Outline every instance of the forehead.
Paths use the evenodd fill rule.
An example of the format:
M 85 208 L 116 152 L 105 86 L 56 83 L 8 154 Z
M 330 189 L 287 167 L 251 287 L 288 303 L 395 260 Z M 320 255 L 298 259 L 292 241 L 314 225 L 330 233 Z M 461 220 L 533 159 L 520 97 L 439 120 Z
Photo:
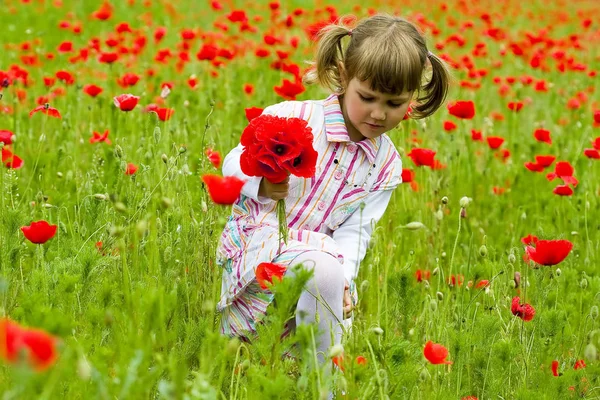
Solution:
M 411 97 L 412 92 L 405 90 L 400 94 L 386 93 L 375 90 L 371 88 L 372 86 L 370 80 L 362 81 L 355 77 L 350 82 L 349 86 L 353 87 L 355 91 L 358 90 L 362 93 L 367 93 L 376 96 L 380 96 L 389 99 L 400 99 L 404 98 Z

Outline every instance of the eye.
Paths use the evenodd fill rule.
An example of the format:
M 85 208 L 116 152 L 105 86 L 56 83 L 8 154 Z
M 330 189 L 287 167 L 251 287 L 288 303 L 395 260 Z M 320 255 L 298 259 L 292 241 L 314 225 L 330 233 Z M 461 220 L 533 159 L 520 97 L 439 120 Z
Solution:
M 398 104 L 394 103 L 389 103 L 390 106 L 394 108 L 398 108 L 402 106 L 403 105 L 405 104 L 403 103 Z
M 370 102 L 374 99 L 370 97 L 366 97 L 360 94 L 359 93 L 359 97 L 360 97 L 362 101 L 369 102 Z

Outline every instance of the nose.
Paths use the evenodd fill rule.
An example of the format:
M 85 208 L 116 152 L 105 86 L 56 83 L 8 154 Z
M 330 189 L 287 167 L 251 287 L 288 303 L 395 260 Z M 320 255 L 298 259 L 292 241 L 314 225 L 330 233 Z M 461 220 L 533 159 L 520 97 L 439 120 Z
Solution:
M 378 108 L 374 108 L 376 109 L 373 109 L 370 116 L 374 119 L 376 120 L 383 121 L 386 119 L 386 115 L 384 111 Z

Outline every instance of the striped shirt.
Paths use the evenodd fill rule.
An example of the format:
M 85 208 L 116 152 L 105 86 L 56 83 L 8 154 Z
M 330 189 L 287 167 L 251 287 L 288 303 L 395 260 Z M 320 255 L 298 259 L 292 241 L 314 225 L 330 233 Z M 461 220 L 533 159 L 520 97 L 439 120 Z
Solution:
M 239 162 L 243 148 L 240 144 L 225 157 L 222 175 L 234 175 L 247 181 L 224 229 L 217 251 L 217 263 L 223 267 L 222 292 L 217 309 L 222 312 L 222 333 L 230 335 L 241 335 L 245 331 L 254 331 L 254 325 L 264 313 L 272 298 L 268 291 L 261 291 L 255 280 L 255 268 L 262 262 L 276 262 L 287 265 L 298 255 L 306 251 L 317 250 L 326 252 L 337 258 L 343 266 L 346 278 L 351 284 L 354 300 L 356 296 L 354 281 L 360 264 L 365 255 L 374 225 L 382 216 L 389 203 L 392 190 L 401 183 L 402 162 L 394 145 L 386 133 L 374 139 L 366 138 L 358 142 L 352 142 L 349 137 L 337 95 L 333 94 L 326 99 L 319 101 L 288 101 L 268 107 L 262 113 L 285 117 L 298 117 L 306 120 L 314 135 L 313 145 L 318 154 L 315 176 L 307 179 L 290 176 L 286 210 L 289 232 L 288 244 L 279 243 L 276 201 L 258 196 L 260 177 L 249 177 L 242 173 Z

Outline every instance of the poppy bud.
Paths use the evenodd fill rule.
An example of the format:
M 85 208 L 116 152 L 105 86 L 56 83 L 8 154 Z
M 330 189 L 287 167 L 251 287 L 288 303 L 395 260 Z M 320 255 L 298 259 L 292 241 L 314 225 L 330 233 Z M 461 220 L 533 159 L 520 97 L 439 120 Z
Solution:
M 378 327 L 373 327 L 370 331 L 379 336 L 383 335 L 384 332 L 382 328 Z
M 329 352 L 329 357 L 332 358 L 337 357 L 343 354 L 343 347 L 341 344 L 337 344 L 333 346 L 332 346 Z
M 586 289 L 588 285 L 588 282 L 586 278 L 583 278 L 580 282 L 580 286 L 582 289 Z
M 94 194 L 94 197 L 98 200 L 102 200 L 102 201 L 106 200 L 106 196 L 103 194 L 97 193 L 99 194 Z
M 411 222 L 404 226 L 404 228 L 411 230 L 418 230 L 426 227 L 425 226 L 425 225 L 420 222 L 416 221 L 415 222 Z
M 557 268 L 555 272 L 556 274 L 556 276 L 561 276 L 562 272 L 560 269 L 561 268 Z
M 444 259 L 447 257 L 447 253 L 446 252 L 442 252 L 441 254 L 441 258 Z
M 516 287 L 516 282 L 514 280 L 510 280 L 509 282 L 509 286 L 513 289 L 517 288 Z
M 117 158 L 121 158 L 123 155 L 123 149 L 117 144 L 114 149 L 114 153 Z
M 429 290 L 430 289 L 430 285 L 428 281 L 426 280 L 422 282 L 424 283 L 423 284 L 426 290 Z
M 445 205 L 448 204 L 449 199 L 447 198 L 449 197 L 446 196 L 442 197 L 441 202 L 441 203 Z
M 80 378 L 85 381 L 89 380 L 91 376 L 91 367 L 89 363 L 85 357 L 82 357 L 78 360 L 77 365 L 77 373 Z
M 521 276 L 520 272 L 516 271 L 515 270 L 514 277 L 515 288 L 518 288 L 520 286 L 521 280 Z
M 127 208 L 124 203 L 120 202 L 116 202 L 115 204 L 114 202 L 114 208 L 118 211 L 123 213 L 127 211 Z
M 461 208 L 467 208 L 471 201 L 472 200 L 468 197 L 465 196 L 460 199 L 459 204 Z
M 411 328 L 408 332 L 409 336 L 413 336 L 415 332 L 414 329 L 415 328 Z
M 590 312 L 590 317 L 595 320 L 598 316 L 599 314 L 599 310 L 598 306 L 595 305 L 591 307 Z
M 512 253 L 511 252 L 508 256 L 508 262 L 512 264 L 514 264 L 516 262 L 516 258 L 514 254 Z
M 437 311 L 437 303 L 436 301 L 432 299 L 430 302 L 430 308 L 432 312 L 433 310 L 433 312 Z
M 423 381 L 425 381 L 429 380 L 430 376 L 429 371 L 425 368 L 423 368 L 420 374 L 420 379 Z
M 439 301 L 442 301 L 444 297 L 444 294 L 443 293 L 438 291 L 436 294 Z
M 59 171 L 57 172 L 57 176 L 59 179 L 63 178 L 63 173 Z
M 441 221 L 443 218 L 443 213 L 441 209 L 439 208 L 434 214 L 435 218 L 439 221 Z
M 487 247 L 484 245 L 482 245 L 479 249 L 479 253 L 481 257 L 486 257 L 488 253 Z
M 171 207 L 172 205 L 172 200 L 166 197 L 162 197 L 161 200 L 161 204 L 163 208 L 167 209 Z
M 360 288 L 360 292 L 363 292 L 367 290 L 369 286 L 369 281 L 367 280 L 365 280 L 361 282 Z
M 181 146 L 178 151 L 179 151 L 179 154 L 185 154 L 183 153 L 187 152 L 187 148 L 185 146 Z
M 437 267 L 432 271 L 432 275 L 435 276 L 439 273 L 439 267 Z
M 155 143 L 159 143 L 161 138 L 161 130 L 159 126 L 157 126 L 154 128 L 153 135 Z
M 597 358 L 597 349 L 593 343 L 589 343 L 584 350 L 584 355 L 585 359 L 592 361 L 595 361 Z

